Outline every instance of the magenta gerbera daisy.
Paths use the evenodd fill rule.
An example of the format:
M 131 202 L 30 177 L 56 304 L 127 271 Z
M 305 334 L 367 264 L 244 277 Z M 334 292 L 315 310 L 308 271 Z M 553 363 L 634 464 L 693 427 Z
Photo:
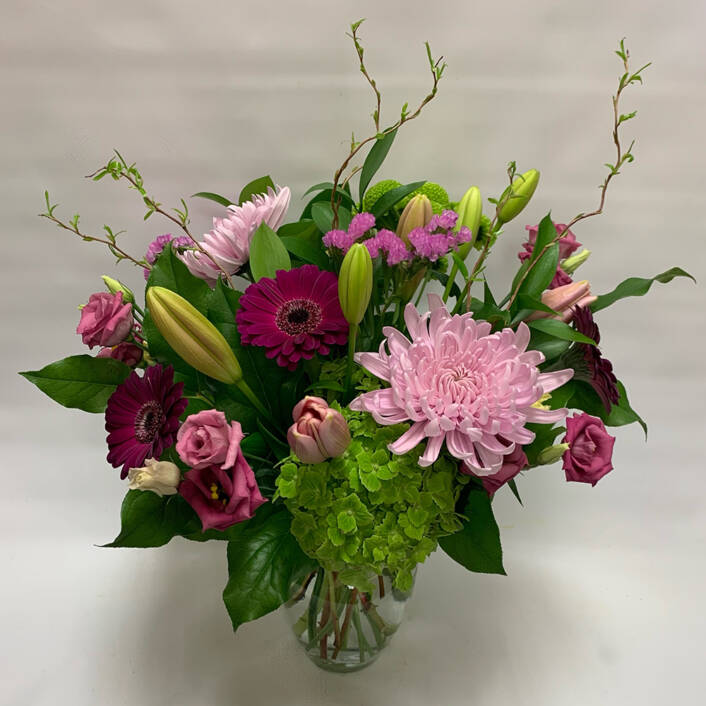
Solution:
M 420 466 L 430 466 L 436 461 L 444 444 L 451 455 L 462 461 L 471 473 L 481 476 L 494 475 L 502 469 L 504 461 L 518 447 L 532 442 L 536 434 L 525 427 L 528 422 L 553 423 L 564 419 L 567 409 L 545 410 L 533 406 L 541 397 L 567 382 L 574 373 L 570 369 L 541 373 L 537 366 L 545 359 L 541 352 L 527 349 L 530 338 L 529 328 L 522 322 L 516 332 L 509 328 L 492 334 L 489 322 L 473 320 L 472 314 L 451 315 L 438 295 L 429 294 L 430 312 L 420 315 L 411 303 L 405 308 L 405 319 L 410 339 L 391 326 L 384 329 L 386 337 L 377 353 L 368 352 L 356 354 L 356 361 L 377 377 L 389 383 L 390 387 L 364 393 L 350 403 L 350 409 L 370 412 L 379 424 L 388 425 L 409 421 L 412 426 L 388 448 L 395 454 L 405 454 L 427 438 L 427 446 L 419 461 Z
M 182 395 L 184 383 L 173 383 L 173 368 L 156 365 L 147 369 L 141 378 L 135 370 L 118 387 L 108 400 L 105 417 L 106 421 L 105 428 L 108 433 L 107 441 L 109 448 L 107 459 L 114 468 L 122 465 L 121 478 L 125 478 L 130 468 L 141 467 L 147 458 L 159 458 L 162 452 L 174 443 L 179 425 L 179 418 L 189 403 Z
M 240 308 L 235 316 L 242 343 L 264 347 L 268 358 L 275 358 L 279 366 L 294 370 L 301 359 L 311 359 L 317 352 L 323 355 L 329 354 L 331 346 L 345 344 L 348 334 L 348 324 L 342 313 L 338 297 L 338 281 L 335 274 L 321 270 L 312 264 L 286 271 L 278 270 L 275 279 L 263 278 L 248 287 L 240 299 Z

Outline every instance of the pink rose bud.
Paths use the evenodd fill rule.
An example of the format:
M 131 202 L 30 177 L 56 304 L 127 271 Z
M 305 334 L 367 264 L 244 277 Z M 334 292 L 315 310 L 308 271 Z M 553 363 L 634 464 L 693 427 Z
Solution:
M 240 447 L 240 443 L 244 437 L 240 423 L 233 422 L 230 429 L 229 447 L 225 462 L 222 466 L 217 463 L 198 468 L 193 468 L 185 473 L 178 490 L 181 495 L 192 507 L 198 515 L 204 532 L 210 529 L 222 531 L 235 524 L 252 518 L 257 508 L 267 501 L 261 494 L 253 471 L 244 456 Z M 202 412 L 192 417 L 199 417 Z
M 228 424 L 224 412 L 214 409 L 202 411 L 196 414 L 188 416 L 177 433 L 176 451 L 183 462 L 194 469 L 203 469 L 213 465 L 220 465 L 224 468 L 231 467 L 238 452 L 242 434 L 238 421 Z
M 97 353 L 96 357 L 103 358 L 109 357 L 120 361 L 131 367 L 134 367 L 139 364 L 143 356 L 143 352 L 141 348 L 129 342 L 122 342 L 115 346 L 103 348 Z
M 76 332 L 82 336 L 83 343 L 92 348 L 97 345 L 107 347 L 112 347 L 125 340 L 131 331 L 133 325 L 132 304 L 122 302 L 122 292 L 114 293 L 101 292 L 92 294 L 89 298 L 88 302 L 81 310 L 81 316 Z
M 577 306 L 587 307 L 598 299 L 591 294 L 589 281 L 583 280 L 543 291 L 541 298 L 542 303 L 557 312 L 559 316 L 553 316 L 547 312 L 534 312 L 527 320 L 533 320 L 543 318 L 555 318 L 567 323 L 573 318 L 573 308 Z
M 563 454 L 563 468 L 565 472 L 567 481 L 590 483 L 595 486 L 597 481 L 613 469 L 612 460 L 612 455 L 615 438 L 607 433 L 604 423 L 598 418 L 582 412 L 566 419 L 566 435 L 561 442 L 569 444 L 569 449 Z
M 321 397 L 307 396 L 294 407 L 292 414 L 295 423 L 288 429 L 287 436 L 290 447 L 295 455 L 305 464 L 315 464 L 320 463 L 329 458 L 342 455 L 350 443 L 351 439 L 349 428 L 342 414 L 336 410 L 329 407 Z

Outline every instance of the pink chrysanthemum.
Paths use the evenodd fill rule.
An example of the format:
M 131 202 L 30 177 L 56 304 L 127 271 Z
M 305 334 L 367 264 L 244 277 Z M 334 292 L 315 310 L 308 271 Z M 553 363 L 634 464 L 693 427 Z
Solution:
M 378 353 L 359 353 L 355 359 L 373 374 L 390 384 L 389 388 L 363 393 L 350 404 L 351 409 L 370 412 L 378 423 L 385 425 L 411 421 L 411 428 L 388 447 L 396 454 L 405 454 L 426 438 L 428 442 L 419 464 L 427 467 L 437 459 L 444 443 L 449 453 L 465 463 L 469 471 L 480 476 L 493 475 L 501 470 L 504 458 L 513 452 L 516 446 L 531 443 L 535 434 L 525 427 L 527 422 L 551 423 L 564 419 L 567 409 L 545 410 L 532 407 L 544 394 L 561 386 L 573 376 L 572 369 L 542 374 L 537 367 L 545 358 L 539 351 L 526 350 L 530 337 L 529 328 L 522 322 L 516 332 L 508 328 L 492 334 L 490 323 L 474 321 L 471 314 L 451 315 L 438 295 L 429 295 L 430 312 L 421 316 L 411 303 L 405 308 L 405 318 L 411 341 L 391 326 L 384 329 L 387 340 L 382 343 Z
M 125 478 L 130 468 L 140 467 L 147 458 L 159 458 L 162 452 L 175 442 L 180 416 L 185 409 L 188 401 L 182 395 L 184 383 L 173 383 L 173 368 L 155 365 L 148 368 L 141 378 L 134 370 L 123 383 L 118 386 L 108 401 L 105 416 L 105 428 L 108 433 L 107 439 L 109 450 L 107 460 L 114 468 L 122 465 L 121 478 Z
M 348 334 L 348 324 L 342 313 L 338 297 L 338 281 L 335 273 L 319 270 L 315 265 L 307 265 L 288 271 L 278 270 L 275 279 L 263 278 L 248 287 L 240 299 L 240 308 L 235 316 L 242 343 L 264 347 L 268 358 L 275 358 L 279 366 L 294 370 L 301 359 L 311 359 L 317 352 L 323 355 L 329 354 L 331 346 L 345 344 Z
M 288 209 L 290 198 L 290 190 L 286 187 L 277 187 L 276 191 L 268 186 L 268 193 L 256 196 L 239 206 L 229 205 L 227 217 L 213 219 L 214 228 L 204 238 L 201 246 L 227 274 L 233 275 L 249 260 L 250 241 L 255 231 L 263 222 L 275 231 L 281 225 Z M 214 285 L 221 272 L 209 257 L 197 250 L 190 250 L 180 256 L 192 274 Z

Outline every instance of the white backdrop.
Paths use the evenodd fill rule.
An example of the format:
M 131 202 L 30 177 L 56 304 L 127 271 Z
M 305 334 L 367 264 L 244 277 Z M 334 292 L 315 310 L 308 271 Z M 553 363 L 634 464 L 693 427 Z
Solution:
M 105 462 L 103 418 L 58 408 L 14 373 L 84 350 L 76 334 L 77 305 L 102 287 L 98 275 L 117 272 L 108 254 L 37 219 L 46 187 L 67 215 L 78 209 L 88 230 L 107 223 L 128 229 L 124 245 L 137 253 L 169 225 L 143 220 L 140 204 L 122 185 L 84 180 L 116 147 L 139 164 L 153 192 L 168 205 L 200 189 L 235 194 L 245 182 L 266 172 L 293 189 L 296 216 L 306 186 L 330 178 L 351 133 L 365 134 L 372 104 L 345 33 L 349 21 L 369 17 L 361 32 L 391 120 L 405 99 L 413 104 L 428 88 L 422 43 L 426 38 L 450 63 L 437 100 L 399 135 L 382 176 L 441 181 L 456 197 L 474 182 L 489 196 L 503 188 L 507 160 L 542 170 L 541 187 L 524 217 L 505 232 L 490 265 L 490 274 L 506 284 L 527 223 L 535 223 L 550 208 L 558 222 L 594 205 L 605 162 L 612 160 L 610 95 L 621 66 L 611 51 L 624 34 L 637 62 L 653 60 L 644 85 L 628 92 L 624 108 L 640 110 L 625 132 L 637 137 L 636 161 L 615 181 L 604 216 L 577 227 L 577 237 L 595 252 L 581 273 L 602 293 L 629 275 L 649 276 L 680 264 L 704 282 L 704 94 L 706 5 L 700 0 L 555 2 L 340 2 L 140 1 L 104 2 L 3 0 L 0 10 L 0 147 L 3 244 L 0 277 L 3 330 L 0 435 L 4 463 L 0 501 L 0 703 L 11 705 L 351 704 L 623 705 L 701 702 L 704 693 L 705 483 L 701 446 L 704 418 L 704 288 L 681 280 L 600 313 L 603 348 L 651 428 L 647 445 L 638 426 L 618 430 L 614 471 L 595 488 L 565 482 L 560 468 L 534 470 L 520 481 L 525 508 L 503 491 L 495 504 L 504 542 L 507 577 L 470 575 L 439 553 L 421 568 L 408 620 L 385 655 L 367 671 L 344 677 L 321 673 L 296 651 L 279 612 L 233 633 L 220 597 L 226 574 L 224 546 L 175 541 L 161 550 L 108 550 L 95 546 L 115 537 L 125 485 Z M 195 230 L 207 230 L 212 210 L 206 202 L 193 202 Z M 118 276 L 137 287 L 142 275 L 123 265 Z

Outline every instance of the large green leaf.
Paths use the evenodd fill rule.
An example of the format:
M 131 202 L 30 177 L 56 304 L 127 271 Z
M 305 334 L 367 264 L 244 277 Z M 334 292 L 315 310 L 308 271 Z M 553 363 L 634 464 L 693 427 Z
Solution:
M 284 225 L 279 229 L 278 234 L 288 251 L 296 257 L 305 262 L 317 265 L 321 269 L 329 269 L 331 266 L 329 258 L 323 246 L 320 230 L 313 220 L 305 220 L 297 223 Z
M 505 574 L 503 564 L 499 530 L 492 511 L 491 502 L 485 490 L 479 485 L 474 485 L 470 490 L 464 513 L 468 519 L 464 521 L 462 529 L 454 534 L 440 538 L 439 543 L 442 549 L 453 559 L 470 571 L 486 573 Z
M 196 514 L 189 504 L 179 494 L 161 497 L 150 491 L 130 490 L 126 495 L 121 508 L 121 530 L 115 540 L 104 546 L 109 547 L 156 547 L 165 545 L 176 536 L 200 531 L 200 523 Z
M 194 276 L 177 256 L 169 243 L 160 254 L 151 271 L 147 283 L 147 287 L 156 286 L 161 286 L 177 293 L 188 301 L 202 313 L 205 313 L 208 299 L 210 295 L 210 288 L 204 281 Z
M 329 201 L 320 201 L 312 205 L 311 212 L 311 217 L 318 228 L 322 233 L 326 233 L 332 229 L 333 217 L 333 210 Z M 351 211 L 343 206 L 339 206 L 338 211 L 338 221 L 337 228 L 346 231 L 352 219 Z
M 396 129 L 381 136 L 375 142 L 369 152 L 365 160 L 361 171 L 359 185 L 359 199 L 361 203 L 365 192 L 373 177 L 384 161 L 394 141 L 397 131 Z
M 238 204 L 241 204 L 246 201 L 250 201 L 254 195 L 266 194 L 269 187 L 274 189 L 274 183 L 269 174 L 249 182 L 240 192 Z
M 291 260 L 285 246 L 280 238 L 264 221 L 254 233 L 250 245 L 250 269 L 256 282 L 264 277 L 275 278 L 277 270 L 291 270 Z
M 93 413 L 102 413 L 105 409 L 108 400 L 118 385 L 124 381 L 132 370 L 122 362 L 109 358 L 98 358 L 88 355 L 76 355 L 52 363 L 37 371 L 28 371 L 19 373 L 55 401 L 68 408 L 74 408 Z
M 211 192 L 199 192 L 192 195 L 192 199 L 193 198 L 197 197 L 213 201 L 225 207 L 227 207 L 232 204 L 232 201 L 218 194 Z
M 327 188 L 314 196 L 307 204 L 303 210 L 299 220 L 312 218 L 312 213 L 314 205 L 318 203 L 326 203 L 330 204 L 333 191 L 332 188 Z M 349 212 L 354 208 L 355 203 L 351 195 L 346 191 L 339 188 L 337 191 L 337 199 L 343 208 L 344 206 Z
M 537 299 L 541 299 L 541 295 L 548 287 L 555 275 L 558 263 L 559 253 L 559 243 L 554 243 L 536 260 L 529 261 L 531 268 L 519 288 L 518 294 L 523 294 Z
M 392 207 L 408 195 L 425 184 L 427 180 L 422 180 L 391 189 L 381 196 L 375 203 L 372 208 L 372 213 L 376 219 L 381 217 Z
M 591 306 L 592 311 L 596 312 L 609 306 L 621 299 L 629 297 L 642 296 L 648 292 L 654 282 L 667 283 L 677 277 L 686 277 L 691 279 L 696 282 L 693 276 L 684 270 L 678 267 L 674 267 L 651 278 L 644 278 L 632 277 L 627 279 L 621 283 L 612 291 L 604 295 L 600 295 L 597 299 Z
M 587 344 L 596 345 L 595 341 L 576 330 L 564 322 L 554 319 L 544 318 L 528 322 L 528 326 L 532 329 L 538 330 L 546 334 L 562 340 L 570 341 L 574 341 Z
M 259 509 L 255 517 L 244 525 L 236 541 L 229 542 L 227 551 L 229 580 L 222 595 L 235 631 L 243 623 L 254 620 L 275 610 L 288 599 L 291 583 L 295 580 L 316 568 L 315 563 L 303 553 L 290 531 L 291 516 L 286 510 L 275 508 L 270 502 Z

